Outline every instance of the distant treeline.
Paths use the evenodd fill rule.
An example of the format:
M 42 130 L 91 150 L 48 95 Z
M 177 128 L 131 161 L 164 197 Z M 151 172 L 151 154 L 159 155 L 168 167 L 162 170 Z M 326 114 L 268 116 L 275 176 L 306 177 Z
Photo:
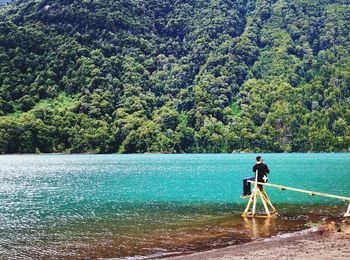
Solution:
M 42 0 L 38 1 L 20 0 L 0 8 L 0 153 L 69 152 L 73 153 L 194 152 L 270 151 L 279 152 L 331 151 L 348 151 L 350 146 L 350 4 L 345 0 L 167 0 Z

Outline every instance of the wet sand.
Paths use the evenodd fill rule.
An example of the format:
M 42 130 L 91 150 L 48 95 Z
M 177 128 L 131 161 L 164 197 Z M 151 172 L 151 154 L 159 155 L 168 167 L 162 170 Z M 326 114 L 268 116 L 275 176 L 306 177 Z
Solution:
M 255 259 L 260 260 L 271 259 L 275 260 L 286 259 L 304 259 L 325 260 L 333 259 L 346 260 L 350 259 L 350 219 L 336 222 L 323 223 L 316 227 L 306 230 L 265 239 L 259 239 L 250 243 L 232 246 L 220 249 L 197 253 L 190 255 L 166 258 L 174 260 L 215 259 L 233 260 L 244 259 Z

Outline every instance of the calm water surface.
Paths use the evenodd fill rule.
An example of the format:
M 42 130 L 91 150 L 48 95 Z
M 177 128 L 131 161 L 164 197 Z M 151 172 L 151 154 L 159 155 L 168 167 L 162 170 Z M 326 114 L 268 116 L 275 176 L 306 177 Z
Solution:
M 239 198 L 242 178 L 251 175 L 251 170 L 256 154 L 161 155 L 18 155 L 0 156 L 0 258 L 26 259 L 31 258 L 96 258 L 144 256 L 156 258 L 162 256 L 186 253 L 250 241 L 257 238 L 303 229 L 325 217 L 339 218 L 348 206 L 343 202 L 332 199 L 266 188 L 280 215 L 277 219 L 263 220 L 264 219 L 246 220 L 239 216 L 244 209 L 246 201 Z M 345 153 L 338 154 L 267 154 L 263 156 L 271 171 L 269 182 L 299 188 L 346 196 L 350 196 L 350 155 Z

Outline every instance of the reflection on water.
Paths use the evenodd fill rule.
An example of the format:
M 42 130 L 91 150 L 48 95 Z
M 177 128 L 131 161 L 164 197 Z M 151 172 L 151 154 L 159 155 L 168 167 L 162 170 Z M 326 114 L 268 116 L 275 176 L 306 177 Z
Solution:
M 243 218 L 244 224 L 244 228 L 250 231 L 251 233 L 251 238 L 257 238 L 261 237 L 270 236 L 272 233 L 272 226 L 275 226 L 276 219 L 274 218 L 249 218 L 245 217 Z

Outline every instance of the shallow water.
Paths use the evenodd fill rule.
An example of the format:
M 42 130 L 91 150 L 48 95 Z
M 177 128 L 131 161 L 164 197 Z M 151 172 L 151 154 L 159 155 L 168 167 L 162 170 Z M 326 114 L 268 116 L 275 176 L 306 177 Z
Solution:
M 341 216 L 347 205 L 343 202 L 328 198 L 311 196 L 299 193 L 265 188 L 281 216 L 276 219 L 243 220 L 240 216 L 247 200 L 240 200 L 242 178 L 251 175 L 255 154 L 160 155 L 148 155 L 10 155 L 0 156 L 0 258 L 82 258 L 148 256 L 158 257 L 175 254 L 180 254 L 245 242 L 258 238 L 303 229 L 325 217 L 337 218 Z M 345 153 L 338 154 L 267 154 L 263 156 L 271 171 L 269 182 L 298 188 L 349 196 L 350 186 L 349 170 L 350 155 Z

